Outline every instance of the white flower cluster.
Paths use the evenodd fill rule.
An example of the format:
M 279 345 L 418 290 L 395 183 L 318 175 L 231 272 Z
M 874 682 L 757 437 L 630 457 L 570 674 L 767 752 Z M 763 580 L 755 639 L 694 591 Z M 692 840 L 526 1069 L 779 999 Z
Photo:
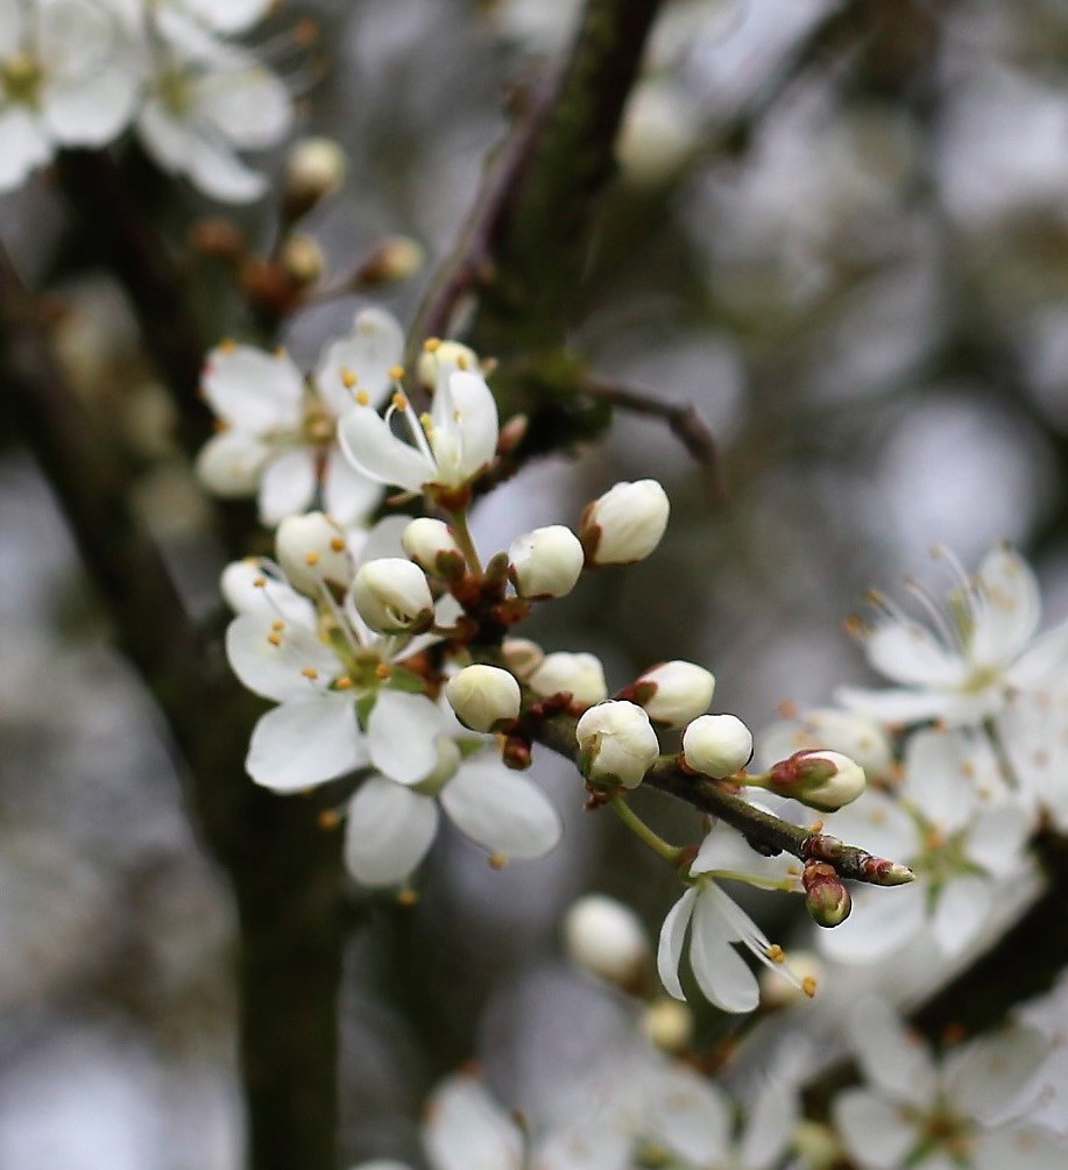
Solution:
M 0 191 L 15 188 L 63 147 L 103 147 L 133 125 L 144 148 L 165 171 L 186 177 L 212 198 L 240 203 L 261 197 L 267 189 L 267 177 L 244 164 L 238 152 L 274 147 L 287 135 L 292 122 L 292 102 L 285 84 L 250 50 L 229 39 L 250 29 L 273 7 L 268 0 L 0 0 Z

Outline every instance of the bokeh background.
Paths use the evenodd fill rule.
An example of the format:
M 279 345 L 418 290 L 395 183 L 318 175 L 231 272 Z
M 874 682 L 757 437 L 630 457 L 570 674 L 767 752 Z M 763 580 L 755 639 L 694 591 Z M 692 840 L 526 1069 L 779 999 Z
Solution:
M 620 479 L 659 477 L 673 500 L 672 526 L 656 557 L 626 572 L 604 573 L 536 617 L 530 633 L 549 648 L 595 651 L 618 687 L 651 662 L 685 656 L 717 673 L 715 708 L 765 726 L 782 701 L 824 702 L 838 683 L 865 679 L 862 657 L 842 628 L 872 584 L 899 591 L 907 573 L 940 586 L 928 549 L 943 542 L 971 563 L 994 541 L 1013 540 L 1035 559 L 1053 620 L 1068 616 L 1068 12 L 1064 0 L 679 0 L 667 6 L 619 146 L 622 166 L 589 254 L 571 341 L 605 379 L 699 407 L 716 437 L 725 494 L 658 421 L 619 414 L 603 445 L 536 463 L 478 506 L 474 529 L 487 552 L 539 522 L 575 522 L 584 502 Z M 114 644 L 44 478 L 25 450 L 0 390 L 0 761 L 0 1168 L 19 1170 L 235 1170 L 241 1157 L 240 1097 L 235 1072 L 234 913 L 226 883 L 197 840 L 164 722 Z M 586 813 L 574 772 L 543 758 L 535 766 L 566 822 L 565 842 L 549 859 L 492 872 L 476 849 L 447 832 L 425 867 L 415 908 L 352 891 L 342 1002 L 344 1154 L 417 1157 L 420 1102 L 437 1076 L 478 1057 L 503 1098 L 536 1111 L 628 1018 L 625 1005 L 568 968 L 560 956 L 559 915 L 580 891 L 602 889 L 636 905 L 654 933 L 673 896 L 671 878 L 603 816 Z M 503 98 L 565 45 L 576 6 L 564 0 L 327 0 L 286 6 L 275 26 L 311 14 L 324 28 L 316 49 L 281 62 L 303 99 L 302 130 L 337 136 L 352 160 L 347 186 L 306 224 L 340 272 L 385 234 L 406 233 L 427 248 L 428 269 L 378 298 L 409 320 L 434 261 L 447 252 L 477 187 L 483 158 L 504 132 Z M 27 280 L 55 298 L 58 348 L 70 379 L 140 467 L 136 498 L 195 613 L 212 615 L 220 550 L 175 435 L 176 417 L 140 342 L 133 313 L 57 184 L 46 174 L 0 202 L 0 235 Z M 132 159 L 153 214 L 177 243 L 212 205 Z M 346 328 L 359 297 L 300 314 L 283 339 L 309 365 L 324 339 Z M 231 331 L 209 261 L 187 255 L 219 337 Z M 684 832 L 687 815 L 651 798 L 645 808 L 667 831 Z M 252 235 L 270 236 L 268 214 L 241 213 Z

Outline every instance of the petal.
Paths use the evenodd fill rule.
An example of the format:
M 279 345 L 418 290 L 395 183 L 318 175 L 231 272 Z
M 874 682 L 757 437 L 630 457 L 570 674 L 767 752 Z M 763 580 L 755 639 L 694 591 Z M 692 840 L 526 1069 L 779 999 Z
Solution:
M 300 624 L 314 631 L 316 623 L 316 610 L 312 602 L 292 589 L 286 582 L 277 578 L 255 557 L 229 564 L 222 574 L 221 590 L 228 605 L 237 614 L 253 614 L 272 621 L 279 619 Z
M 338 426 L 338 439 L 345 456 L 355 469 L 372 479 L 382 483 L 395 485 L 410 491 L 420 492 L 423 484 L 433 480 L 435 470 L 420 452 L 393 434 L 385 420 L 370 406 L 355 406 L 340 419 Z
M 796 860 L 790 855 L 783 853 L 775 857 L 767 857 L 754 850 L 739 833 L 722 822 L 716 822 L 706 836 L 690 869 L 691 876 L 714 871 L 731 871 L 764 877 L 773 882 L 784 880 L 788 875 L 788 871 L 797 866 Z
M 977 792 L 971 778 L 976 772 L 970 742 L 960 733 L 928 729 L 916 732 L 909 739 L 905 755 L 906 780 L 901 790 L 901 795 L 922 810 L 925 817 L 946 833 L 952 833 L 967 823 L 977 802 Z
M 342 663 L 330 648 L 322 643 L 313 631 L 302 625 L 292 623 L 279 631 L 270 615 L 248 613 L 233 619 L 226 632 L 226 652 L 231 667 L 242 683 L 254 693 L 276 701 L 305 698 L 324 687 L 343 672 Z M 315 672 L 310 678 L 304 671 Z
M 980 1135 L 976 1141 L 973 1157 L 974 1170 L 1057 1170 L 1065 1165 L 1068 1154 L 1068 1144 L 1058 1141 L 1045 1131 L 1032 1127 L 1009 1128 L 1005 1127 Z
M 933 934 L 943 953 L 948 956 L 957 955 L 977 938 L 989 918 L 993 903 L 993 888 L 988 879 L 975 875 L 962 875 L 949 880 L 937 897 L 931 924 Z
M 977 583 L 981 602 L 978 607 L 968 650 L 976 664 L 983 666 L 993 666 L 1008 663 L 1023 651 L 1037 631 L 1041 617 L 1041 601 L 1037 580 L 1027 563 L 1011 548 L 1002 546 L 989 551 L 978 570 Z
M 105 70 L 74 85 L 52 86 L 47 89 L 42 106 L 42 115 L 51 133 L 59 143 L 69 145 L 104 146 L 122 131 L 132 115 L 139 86 L 135 73 L 110 64 Z
M 749 1112 L 741 1143 L 739 1163 L 749 1170 L 765 1170 L 780 1160 L 790 1143 L 800 1118 L 800 1106 L 797 1093 L 779 1080 L 769 1079 L 764 1083 Z
M 732 1118 L 730 1105 L 722 1092 L 713 1084 L 682 1064 L 668 1067 L 655 1079 L 651 1088 L 650 1114 L 653 1124 L 652 1137 L 686 1162 L 702 1166 L 717 1165 L 727 1159 Z
M 418 783 L 433 771 L 438 760 L 436 739 L 443 727 L 441 713 L 428 697 L 383 688 L 378 695 L 368 721 L 368 740 L 371 760 L 378 769 L 391 779 L 404 784 Z
M 218 416 L 243 431 L 253 435 L 263 435 L 275 430 L 296 428 L 299 424 L 304 387 L 303 375 L 286 354 L 270 353 L 248 345 L 225 345 L 214 348 L 207 356 L 202 376 L 202 388 L 209 405 Z
M 368 394 L 372 407 L 379 407 L 385 399 L 392 384 L 391 370 L 403 360 L 404 342 L 403 330 L 394 316 L 382 308 L 370 308 L 356 315 L 352 334 L 331 344 L 324 350 L 315 374 L 316 389 L 336 416 L 340 417 L 353 407 L 355 390 Z M 357 381 L 351 388 L 345 385 L 343 372 L 354 375 Z
M 833 1102 L 832 1114 L 835 1125 L 850 1153 L 860 1165 L 877 1170 L 898 1170 L 920 1137 L 902 1115 L 899 1109 L 868 1090 L 854 1089 L 840 1094 Z
M 479 1081 L 471 1075 L 457 1074 L 445 1079 L 432 1094 L 428 1103 L 423 1138 L 429 1160 L 436 1170 L 521 1170 L 523 1152 L 523 1141 L 519 1129 L 509 1115 L 491 1099 Z
M 982 1121 L 996 1117 L 1029 1084 L 1042 1067 L 1051 1049 L 1050 1042 L 1031 1027 L 1013 1026 L 998 1032 L 982 1036 L 955 1051 L 946 1063 L 943 1079 L 947 1096 L 962 1115 Z
M 22 8 L 23 0 L 0 0 L 0 57 L 10 57 L 20 50 L 23 33 L 23 15 Z
M 500 854 L 507 858 L 529 859 L 543 856 L 552 850 L 559 841 L 562 829 L 560 820 L 553 805 L 537 785 L 527 778 L 508 768 L 497 757 L 486 754 L 466 761 L 441 792 L 440 799 L 445 812 L 463 833 L 492 853 Z
M 344 856 L 347 867 L 357 881 L 366 886 L 388 886 L 400 884 L 418 867 L 433 841 L 438 825 L 438 814 L 434 800 L 383 777 L 373 776 L 364 781 L 349 803 L 345 833 Z
M 16 105 L 0 111 L 0 191 L 12 189 L 21 184 L 33 170 L 49 162 L 53 153 L 52 146 L 44 132 L 39 120 L 29 111 Z
M 166 171 L 184 173 L 189 164 L 193 146 L 193 138 L 186 124 L 173 116 L 158 98 L 149 97 L 144 103 L 137 118 L 136 128 L 141 142 L 147 153 L 159 167 Z
M 461 438 L 461 475 L 468 479 L 490 462 L 496 454 L 499 430 L 496 402 L 484 378 L 473 372 L 460 371 L 451 375 L 449 382 L 455 413 L 455 421 Z
M 907 885 L 889 889 L 854 891 L 852 913 L 842 924 L 832 929 L 819 931 L 818 938 L 821 950 L 830 958 L 848 964 L 863 964 L 876 962 L 904 946 L 924 930 L 927 914 L 926 900 L 927 883 L 918 880 Z
M 1026 858 L 1026 848 L 1032 829 L 1031 817 L 1025 809 L 1010 803 L 1003 803 L 977 814 L 967 834 L 964 848 L 968 858 L 995 876 L 1009 876 L 1019 869 Z
M 264 525 L 274 527 L 287 517 L 303 513 L 309 507 L 314 499 L 317 479 L 315 453 L 311 447 L 300 447 L 286 451 L 272 460 L 266 467 L 262 476 L 259 493 L 259 517 Z
M 663 985 L 670 995 L 679 1000 L 686 1000 L 679 976 L 679 970 L 686 933 L 694 908 L 697 896 L 697 889 L 692 887 L 687 889 L 674 905 L 665 918 L 660 932 L 657 959 L 658 972 Z
M 823 818 L 826 832 L 842 840 L 861 847 L 875 855 L 897 861 L 907 863 L 917 854 L 920 845 L 919 832 L 912 818 L 898 802 L 877 789 L 869 788 L 854 802 L 835 813 Z
M 383 489 L 381 484 L 364 476 L 350 466 L 338 447 L 334 446 L 328 451 L 323 477 L 323 500 L 326 513 L 343 527 L 347 528 L 365 519 L 378 507 L 383 495 Z
M 319 692 L 312 697 L 287 701 L 261 717 L 254 729 L 246 762 L 246 768 L 253 781 L 279 792 L 295 792 L 348 773 L 366 762 L 366 750 L 358 730 L 354 701 L 350 695 L 336 692 Z
M 869 661 L 874 669 L 896 683 L 929 687 L 952 687 L 962 682 L 966 672 L 966 665 L 960 655 L 946 648 L 925 625 L 905 619 L 888 618 L 881 621 L 866 638 L 865 647 Z
M 198 188 L 211 197 L 224 202 L 245 203 L 258 199 L 266 193 L 269 181 L 265 175 L 245 165 L 234 152 L 221 144 L 194 134 L 190 138 L 190 151 L 188 161 L 189 176 Z
M 952 691 L 891 688 L 880 690 L 852 687 L 840 687 L 835 692 L 835 700 L 848 709 L 859 712 L 887 725 L 904 725 L 931 720 L 942 720 L 952 725 L 981 721 L 989 711 L 990 703 L 985 695 L 972 696 Z
M 230 34 L 243 32 L 266 15 L 273 6 L 276 0 L 184 0 L 184 7 L 192 14 L 218 32 Z
M 1007 680 L 1013 687 L 1023 690 L 1035 689 L 1046 685 L 1064 666 L 1068 658 L 1068 622 L 1048 631 L 1035 640 L 1029 649 L 1025 651 L 1007 673 Z
M 242 53 L 234 59 L 233 67 L 208 73 L 196 88 L 194 98 L 196 119 L 205 121 L 234 146 L 241 149 L 263 149 L 278 143 L 289 130 L 292 120 L 292 106 L 286 86 L 272 73 L 256 64 L 251 56 Z
M 375 559 L 390 558 L 408 559 L 402 543 L 402 536 L 412 518 L 406 515 L 388 516 L 377 522 L 368 535 L 357 557 L 358 565 Z
M 214 436 L 206 443 L 197 456 L 196 472 L 203 485 L 212 493 L 223 498 L 240 498 L 254 495 L 259 485 L 263 467 L 270 454 L 270 449 L 257 438 L 242 430 L 228 430 Z
M 757 979 L 742 956 L 731 943 L 736 934 L 723 912 L 719 896 L 727 897 L 713 885 L 700 893 L 694 913 L 690 947 L 690 961 L 695 978 L 707 999 L 722 1010 L 735 1013 L 748 1012 L 755 1009 L 759 1001 L 759 989 Z
M 894 1101 L 928 1108 L 938 1089 L 938 1076 L 929 1050 L 923 1041 L 905 1028 L 896 1012 L 882 1000 L 870 996 L 857 1005 L 850 1016 L 849 1028 L 853 1049 L 868 1081 L 879 1088 Z

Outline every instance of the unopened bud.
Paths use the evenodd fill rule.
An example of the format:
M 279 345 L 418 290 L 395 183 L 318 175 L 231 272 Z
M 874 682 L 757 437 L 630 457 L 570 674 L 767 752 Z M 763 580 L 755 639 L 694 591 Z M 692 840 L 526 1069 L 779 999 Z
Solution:
M 852 908 L 851 896 L 834 867 L 825 863 L 809 863 L 804 869 L 802 876 L 806 908 L 817 925 L 827 928 L 838 926 L 849 916 Z
M 309 210 L 323 199 L 338 190 L 344 181 L 347 165 L 346 155 L 341 146 L 333 140 L 325 137 L 309 137 L 296 142 L 289 152 L 286 167 L 285 205 L 288 218 L 295 219 Z
M 635 704 L 625 701 L 605 701 L 589 708 L 577 722 L 576 737 L 581 752 L 583 771 L 591 782 L 617 783 L 626 788 L 636 788 L 659 756 L 659 743 L 646 712 Z
M 763 766 L 767 767 L 800 750 L 826 749 L 839 752 L 853 759 L 872 777 L 888 774 L 893 764 L 893 750 L 889 737 L 880 724 L 863 714 L 831 708 L 817 708 L 804 711 L 798 718 L 781 720 L 762 733 L 758 747 Z
M 852 759 L 837 752 L 816 750 L 799 752 L 773 766 L 769 771 L 768 788 L 780 795 L 791 797 L 819 811 L 834 812 L 859 797 L 867 787 L 864 770 Z
M 437 519 L 422 517 L 413 520 L 406 528 L 402 536 L 402 545 L 409 557 L 422 567 L 425 571 L 450 580 L 463 573 L 464 563 L 463 553 L 447 524 Z
M 426 389 L 432 392 L 436 389 L 441 380 L 460 370 L 478 372 L 480 368 L 478 356 L 470 347 L 456 341 L 444 340 L 435 344 L 427 343 L 419 357 L 416 369 L 418 380 Z
M 656 1000 L 648 1006 L 642 1016 L 640 1024 L 643 1034 L 660 1050 L 675 1055 L 685 1050 L 691 1042 L 695 1027 L 695 1023 L 692 1011 L 686 1004 L 671 998 L 663 997 Z
M 674 727 L 685 726 L 706 711 L 711 703 L 716 680 L 710 672 L 695 664 L 680 660 L 674 660 L 655 667 L 641 675 L 635 685 L 638 700 L 653 720 Z
M 326 267 L 325 257 L 318 242 L 308 234 L 296 233 L 287 238 L 281 251 L 281 263 L 290 279 L 297 285 L 304 286 L 316 283 L 324 274 Z
M 300 591 L 317 598 L 323 582 L 345 588 L 349 585 L 353 578 L 354 568 L 343 530 L 321 512 L 312 512 L 304 515 L 287 517 L 279 526 L 276 536 L 276 556 L 291 584 Z
M 545 654 L 541 647 L 534 641 L 522 638 L 505 638 L 501 648 L 507 666 L 520 680 L 527 680 L 544 660 Z
M 487 733 L 517 718 L 520 712 L 521 696 L 519 684 L 513 675 L 504 669 L 484 664 L 476 664 L 462 669 L 448 681 L 445 690 L 446 696 L 460 722 L 473 731 Z
M 666 528 L 670 510 L 668 498 L 662 486 L 656 480 L 617 483 L 609 491 L 587 506 L 582 519 L 580 535 L 589 563 L 599 565 L 634 563 L 647 557 L 659 544 Z
M 734 774 L 746 765 L 751 757 L 753 745 L 752 736 L 747 726 L 735 716 L 726 714 L 700 716 L 688 725 L 683 735 L 683 755 L 686 764 L 695 771 L 716 778 L 723 778 Z
M 410 561 L 399 558 L 382 558 L 366 562 L 355 575 L 353 598 L 359 614 L 372 629 L 384 633 L 394 633 L 424 628 L 432 621 L 433 601 L 425 575 L 421 569 Z
M 599 977 L 624 987 L 633 986 L 640 978 L 651 954 L 648 939 L 640 921 L 633 911 L 613 898 L 598 894 L 590 894 L 579 899 L 568 909 L 563 922 L 565 948 L 570 959 L 577 965 Z
M 411 238 L 399 236 L 382 240 L 360 267 L 358 275 L 358 282 L 365 286 L 387 284 L 403 281 L 408 279 L 420 270 L 425 260 L 425 252 L 421 245 Z
M 824 965 L 815 954 L 807 951 L 791 951 L 789 958 L 790 978 L 774 967 L 766 967 L 760 975 L 761 1001 L 763 1006 L 773 1009 L 788 1008 L 811 998 L 811 993 L 822 981 L 825 969 Z
M 577 705 L 586 706 L 601 702 L 607 698 L 607 685 L 602 664 L 596 656 L 588 653 L 573 653 L 562 651 L 546 655 L 540 664 L 530 675 L 529 684 L 538 695 L 545 697 L 568 692 Z
M 584 564 L 584 552 L 580 541 L 570 529 L 560 524 L 536 529 L 516 539 L 509 547 L 510 577 L 520 596 L 532 599 L 561 597 L 571 592 L 578 580 Z

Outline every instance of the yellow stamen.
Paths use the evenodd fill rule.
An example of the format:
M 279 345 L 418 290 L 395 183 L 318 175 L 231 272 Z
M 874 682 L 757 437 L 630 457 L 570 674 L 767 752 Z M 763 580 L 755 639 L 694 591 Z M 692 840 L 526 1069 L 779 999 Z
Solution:
M 390 367 L 389 374 L 392 381 L 402 381 L 405 375 L 405 368 L 401 365 L 397 364 Z
M 313 681 L 317 679 L 320 673 L 313 667 L 307 667 L 302 669 L 302 675 L 306 678 Z
M 351 389 L 355 387 L 358 381 L 357 376 L 353 371 L 347 368 L 342 368 L 341 373 L 341 377 L 343 384 L 347 389 Z
M 409 887 L 400 890 L 397 896 L 397 900 L 400 905 L 407 907 L 414 906 L 418 901 L 418 896 L 417 892 Z
M 381 680 L 388 680 L 391 676 L 391 669 L 386 663 L 379 663 L 375 669 L 376 676 Z
M 272 633 L 267 636 L 267 641 L 272 645 L 277 647 L 282 644 L 282 639 L 277 633 Z
M 408 400 L 405 394 L 399 391 L 393 395 L 392 402 L 393 406 L 399 411 L 403 411 L 407 409 L 409 405 Z
M 370 395 L 365 391 L 361 390 L 356 392 L 355 399 L 358 404 L 362 406 L 366 406 L 370 405 Z
M 464 354 L 459 354 L 456 360 L 457 365 L 459 369 L 465 371 L 469 369 L 470 363 L 468 357 Z
M 771 944 L 766 953 L 768 959 L 777 964 L 781 964 L 785 962 L 785 953 L 782 947 L 777 944 Z
M 306 554 L 305 561 L 308 566 L 313 567 L 318 564 L 320 557 L 319 553 L 315 551 L 311 551 Z
M 232 338 L 224 338 L 219 343 L 217 347 L 222 353 L 227 354 L 233 353 L 237 348 L 237 344 Z
M 274 353 L 277 359 L 284 359 L 289 355 L 286 347 L 280 345 L 275 348 Z
M 336 689 L 341 690 L 349 690 L 353 685 L 352 679 L 347 676 L 341 676 L 336 680 L 335 685 Z
M 261 589 L 265 589 L 268 583 L 266 578 L 261 576 L 255 579 L 253 583 L 254 587 Z
M 332 830 L 337 828 L 341 822 L 341 816 L 336 810 L 330 809 L 320 811 L 318 818 L 319 827 L 325 830 Z
M 339 537 L 331 538 L 330 546 L 333 551 L 339 553 L 345 550 L 345 541 Z
M 272 629 L 277 632 L 281 632 L 285 627 L 285 622 L 279 619 L 272 623 Z
M 489 856 L 488 861 L 491 868 L 498 871 L 502 870 L 508 864 L 508 859 L 505 854 L 498 852 L 494 852 Z
M 802 981 L 802 992 L 809 998 L 814 998 L 816 994 L 818 985 L 816 978 L 812 976 L 806 976 Z
M 428 353 L 433 353 L 441 346 L 441 339 L 434 337 L 430 337 L 424 343 L 424 348 Z

